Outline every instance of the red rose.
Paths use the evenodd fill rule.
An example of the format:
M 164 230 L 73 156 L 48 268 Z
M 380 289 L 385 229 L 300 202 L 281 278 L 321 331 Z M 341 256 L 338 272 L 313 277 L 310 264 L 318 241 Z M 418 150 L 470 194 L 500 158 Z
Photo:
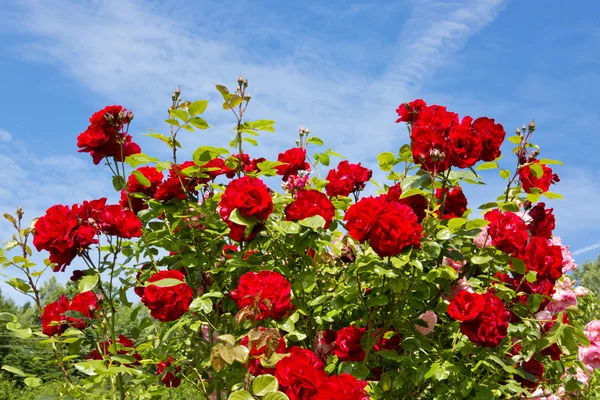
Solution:
M 448 141 L 449 155 L 451 164 L 459 168 L 468 168 L 473 166 L 479 160 L 483 147 L 479 137 L 470 126 L 460 125 L 456 125 L 452 127 L 448 136 Z
M 336 338 L 334 352 L 340 361 L 362 361 L 365 356 L 365 352 L 362 346 L 361 341 L 363 337 L 367 332 L 366 328 L 358 328 L 354 326 L 350 326 L 339 330 Z
M 311 351 L 297 347 L 292 347 L 289 356 L 282 359 L 276 364 L 275 371 L 275 376 L 280 384 L 281 390 L 292 400 L 317 400 L 316 395 L 320 386 L 328 380 L 328 375 L 323 371 L 324 366 L 318 357 Z
M 463 215 L 467 209 L 467 200 L 463 192 L 461 187 L 456 187 L 451 190 L 447 187 L 443 192 L 441 188 L 436 189 L 436 198 L 441 201 L 442 200 L 444 191 L 445 191 L 445 198 L 442 218 L 445 219 L 459 218 L 463 216 Z M 441 208 L 440 208 L 437 215 L 441 212 Z
M 287 180 L 290 175 L 297 175 L 300 170 L 309 170 L 310 166 L 308 162 L 305 161 L 306 157 L 306 150 L 300 147 L 296 147 L 283 152 L 278 155 L 278 161 L 284 164 L 276 166 L 277 175 L 283 175 L 283 181 Z
M 450 165 L 450 152 L 447 140 L 441 132 L 428 127 L 424 127 L 415 125 L 412 132 L 412 151 L 414 162 L 421 165 L 424 170 L 435 173 L 440 173 L 446 171 Z
M 236 241 L 251 240 L 261 227 L 260 222 L 267 219 L 273 210 L 273 203 L 268 188 L 261 179 L 246 176 L 232 180 L 227 187 L 221 198 L 219 213 L 223 220 L 227 223 L 231 230 L 230 236 Z M 233 222 L 229 220 L 230 215 L 236 209 L 245 218 L 258 220 L 254 230 L 248 238 L 245 234 L 246 227 Z
M 141 232 L 142 226 L 141 222 L 138 218 L 131 210 L 122 208 L 118 205 L 108 205 L 101 209 L 96 211 L 95 215 L 97 224 L 101 231 L 108 235 L 116 236 L 127 239 L 141 236 Z
M 529 223 L 528 227 L 530 231 L 533 236 L 538 236 L 543 238 L 550 239 L 555 228 L 555 219 L 552 208 L 546 209 L 545 207 L 545 203 L 541 202 L 536 205 L 528 212 L 532 219 Z
M 277 272 L 265 270 L 258 273 L 253 272 L 249 272 L 241 276 L 237 289 L 231 291 L 230 296 L 241 310 L 248 310 L 255 320 L 263 320 L 269 317 L 276 319 L 281 319 L 288 311 L 292 309 L 291 300 L 291 285 L 282 275 Z
M 402 122 L 412 123 L 417 120 L 421 111 L 426 107 L 426 103 L 421 99 L 417 99 L 413 101 L 408 103 L 403 103 L 399 105 L 396 111 L 399 117 L 396 121 L 397 123 Z
M 398 255 L 405 248 L 410 246 L 419 247 L 422 232 L 422 228 L 417 221 L 417 217 L 410 207 L 403 204 L 395 203 L 388 203 L 388 207 L 378 215 L 372 226 L 369 235 L 370 244 L 374 251 L 381 257 Z
M 337 333 L 331 329 L 327 329 L 317 333 L 316 337 L 315 335 L 314 346 L 315 354 L 324 362 L 326 362 L 327 358 L 334 354 L 335 341 L 337 337 Z
M 139 361 L 143 358 L 136 352 L 133 352 L 134 342 L 125 336 L 123 335 L 119 335 L 116 340 L 118 350 L 118 354 L 125 355 L 131 355 L 136 361 L 128 363 L 124 363 L 124 365 L 129 367 L 139 365 Z M 107 356 L 111 355 L 109 349 L 112 344 L 112 340 L 99 342 L 99 346 L 102 352 L 95 348 L 90 354 L 85 357 L 87 359 L 103 360 Z
M 69 310 L 69 300 L 62 294 L 57 301 L 47 304 L 41 316 L 42 329 L 42 333 L 49 336 L 60 335 L 68 328 L 66 316 L 65 318 L 64 313 Z
M 531 381 L 520 376 L 515 374 L 515 379 L 519 382 L 524 386 L 532 389 L 537 387 L 539 383 L 543 376 L 545 368 L 544 368 L 543 364 L 538 361 L 534 358 L 532 358 L 528 361 L 521 362 L 521 367 L 536 378 L 535 381 Z
M 56 205 L 51 207 L 47 210 L 45 215 L 39 218 L 35 225 L 34 237 L 33 242 L 38 251 L 46 250 L 50 253 L 49 258 L 52 263 L 56 264 L 54 271 L 64 271 L 65 267 L 70 264 L 79 252 L 98 242 L 95 238 L 97 231 L 94 227 L 88 224 L 88 219 L 83 220 L 81 226 L 78 220 L 76 211 L 67 206 L 61 205 Z
M 326 192 L 330 197 L 339 196 L 347 196 L 351 193 L 363 190 L 366 183 L 372 178 L 372 170 L 363 167 L 359 164 L 349 164 L 347 160 L 343 160 L 338 165 L 337 169 L 330 170 L 326 178 L 328 182 L 326 188 Z
M 170 176 L 159 185 L 155 194 L 154 193 L 154 198 L 159 201 L 167 201 L 173 199 L 177 199 L 181 201 L 187 199 L 187 191 L 183 188 L 181 180 L 176 176 Z
M 539 237 L 532 237 L 525 249 L 523 258 L 528 270 L 536 271 L 539 277 L 548 277 L 555 280 L 562 276 L 562 251 L 561 246 L 554 245 L 547 239 Z
M 147 263 L 143 265 L 142 266 L 136 275 L 136 282 L 141 283 L 141 285 L 139 286 L 134 287 L 134 292 L 140 297 L 144 296 L 144 291 L 145 287 L 142 280 L 141 281 L 142 276 L 144 273 L 144 271 L 146 271 L 151 267 L 151 263 Z
M 241 169 L 244 174 L 251 174 L 259 172 L 261 170 L 258 166 L 259 163 L 266 161 L 266 158 L 251 159 L 247 153 L 242 153 L 241 162 L 242 164 Z M 233 168 L 226 167 L 226 175 L 229 179 L 233 178 L 236 174 L 238 165 L 240 161 L 238 160 L 240 159 L 239 154 L 235 154 L 228 157 L 226 162 Z
M 538 177 L 531 171 L 531 166 L 529 165 L 522 166 L 518 171 L 519 176 L 523 189 L 527 193 L 532 193 L 532 188 L 539 189 L 542 193 L 548 191 L 550 186 L 553 181 L 553 173 L 552 169 L 543 164 L 539 164 L 539 160 L 535 160 L 532 164 L 541 166 L 542 170 L 542 176 Z
M 153 197 L 162 181 L 164 177 L 163 173 L 158 171 L 155 167 L 145 166 L 146 167 L 141 167 L 136 170 L 138 172 L 151 182 L 149 186 L 145 186 L 139 182 L 135 174 L 131 174 L 128 178 L 127 187 L 127 191 L 122 189 L 120 205 L 124 208 L 132 208 L 132 211 L 137 214 L 140 210 L 148 208 L 147 206 L 142 198 L 130 196 L 128 200 L 127 192 L 130 194 L 135 193 L 142 193 L 149 197 Z
M 389 188 L 386 198 L 386 201 L 392 201 L 409 206 L 413 211 L 417 217 L 417 222 L 421 223 L 425 216 L 427 210 L 429 206 L 429 203 L 426 197 L 420 194 L 417 194 L 403 198 L 400 198 L 402 191 L 399 183 Z
M 472 293 L 466 290 L 461 290 L 452 299 L 448 307 L 448 314 L 454 319 L 461 322 L 475 320 L 484 309 L 485 301 L 484 297 L 480 294 L 476 293 Z
M 458 115 L 455 113 L 447 111 L 446 107 L 436 105 L 432 105 L 423 108 L 419 113 L 414 125 L 411 137 L 415 141 L 415 129 L 417 126 L 421 128 L 428 128 L 438 132 L 445 137 L 448 135 L 451 127 L 458 124 Z
M 289 221 L 299 221 L 312 216 L 319 215 L 324 218 L 325 224 L 324 229 L 328 228 L 335 215 L 335 207 L 326 195 L 316 190 L 301 190 L 292 203 L 286 206 L 285 210 L 286 220 Z
M 240 342 L 240 345 L 244 346 L 249 348 L 249 370 L 252 375 L 256 376 L 266 374 L 272 374 L 275 372 L 275 368 L 271 368 L 263 367 L 260 360 L 261 356 L 265 354 L 267 350 L 267 346 L 266 342 L 262 347 L 258 348 L 252 346 L 250 349 L 249 344 L 249 336 L 244 336 Z M 277 347 L 273 353 L 282 354 L 286 353 L 286 343 L 284 338 L 280 336 Z M 265 328 L 261 327 L 257 327 L 261 331 L 265 331 Z
M 90 319 L 94 318 L 95 311 L 99 308 L 98 300 L 96 295 L 91 291 L 87 291 L 78 294 L 75 296 L 73 298 L 70 305 L 69 310 L 78 312 L 82 314 L 85 319 L 82 319 L 69 317 L 68 320 L 74 328 L 79 329 L 84 329 L 87 325 L 86 319 Z
M 500 124 L 496 124 L 494 119 L 491 119 L 486 117 L 476 118 L 472 125 L 473 129 L 479 136 L 482 146 L 482 150 L 479 158 L 483 161 L 493 161 L 498 158 L 501 154 L 500 148 L 505 138 L 505 132 L 503 126 Z
M 391 350 L 400 351 L 400 347 L 402 340 L 402 338 L 399 333 L 392 329 L 385 333 L 381 332 L 381 336 L 377 342 L 374 346 L 375 351 L 387 350 Z
M 178 319 L 187 312 L 192 301 L 192 289 L 184 282 L 185 278 L 181 272 L 174 270 L 163 270 L 151 276 L 147 282 L 157 282 L 166 279 L 175 279 L 183 282 L 182 283 L 170 286 L 163 287 L 155 285 L 149 285 L 145 287 L 141 300 L 150 310 L 152 317 L 163 322 L 170 322 Z
M 365 388 L 368 382 L 358 380 L 353 376 L 346 373 L 341 373 L 343 374 L 330 376 L 327 381 L 320 385 L 314 399 L 323 400 L 337 400 L 341 399 L 348 400 L 369 400 L 370 396 L 366 393 Z
M 471 341 L 480 346 L 485 347 L 495 347 L 507 336 L 508 330 L 508 318 L 509 314 L 506 309 L 502 301 L 492 293 L 487 292 L 480 296 L 484 299 L 484 305 L 482 310 L 475 319 L 462 322 L 460 328 L 462 333 L 468 337 Z
M 511 254 L 523 250 L 527 243 L 529 236 L 526 224 L 519 216 L 512 212 L 503 212 L 496 209 L 488 212 L 483 217 L 490 222 L 488 232 L 492 240 L 493 246 L 506 253 Z
M 344 221 L 347 221 L 346 228 L 350 236 L 361 243 L 363 243 L 367 240 L 373 225 L 377 217 L 386 206 L 384 197 L 365 197 L 349 207 L 344 216 Z
M 182 369 L 179 366 L 175 368 L 172 367 L 173 361 L 172 357 L 169 357 L 166 361 L 162 361 L 157 364 L 157 375 L 161 375 L 164 373 L 161 380 L 165 386 L 175 388 L 179 386 L 182 380 L 174 375 Z

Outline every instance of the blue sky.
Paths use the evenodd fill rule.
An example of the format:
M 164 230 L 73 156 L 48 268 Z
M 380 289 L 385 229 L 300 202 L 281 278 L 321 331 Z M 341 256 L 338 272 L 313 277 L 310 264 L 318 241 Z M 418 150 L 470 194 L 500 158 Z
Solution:
M 588 2 L 474 0 L 352 1 L 306 2 L 241 1 L 155 1 L 113 0 L 101 1 L 61 1 L 25 0 L 6 5 L 0 11 L 0 164 L 3 168 L 0 183 L 0 211 L 5 212 L 22 205 L 31 219 L 55 203 L 69 204 L 105 195 L 112 190 L 107 170 L 93 165 L 88 155 L 76 153 L 76 136 L 86 128 L 89 115 L 107 104 L 121 104 L 137 114 L 131 131 L 147 154 L 168 157 L 161 143 L 141 135 L 150 128 L 166 133 L 164 121 L 171 93 L 180 84 L 185 98 L 214 100 L 205 114 L 212 130 L 187 135 L 182 139 L 188 155 L 200 144 L 227 144 L 233 120 L 220 109 L 214 83 L 233 85 L 240 72 L 249 79 L 252 98 L 248 119 L 276 119 L 277 133 L 261 136 L 261 155 L 272 157 L 293 144 L 301 124 L 352 161 L 362 161 L 375 169 L 375 156 L 382 151 L 394 151 L 407 140 L 405 128 L 394 123 L 397 104 L 417 98 L 446 106 L 461 115 L 488 116 L 502 123 L 508 133 L 535 117 L 538 129 L 535 139 L 545 157 L 563 160 L 567 165 L 556 169 L 563 181 L 552 190 L 564 194 L 565 200 L 549 201 L 558 217 L 557 232 L 576 254 L 578 263 L 595 257 L 600 247 L 600 215 L 596 206 L 600 191 L 600 173 L 597 169 L 600 78 L 597 68 L 600 43 L 599 5 Z M 468 190 L 470 205 L 474 208 L 502 191 L 502 183 L 495 173 L 486 174 L 487 186 Z M 8 223 L 0 225 L 0 240 L 8 240 Z M 512 167 L 514 162 L 507 154 L 502 164 Z

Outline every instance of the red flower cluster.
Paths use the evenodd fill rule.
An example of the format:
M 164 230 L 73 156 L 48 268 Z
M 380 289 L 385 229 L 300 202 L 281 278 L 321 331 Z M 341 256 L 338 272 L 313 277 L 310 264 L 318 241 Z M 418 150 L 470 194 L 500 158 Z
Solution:
M 335 342 L 334 352 L 340 361 L 362 361 L 366 355 L 361 343 L 363 337 L 367 332 L 366 328 L 360 328 L 352 326 L 340 329 L 337 333 L 337 336 Z
M 127 190 L 122 190 L 120 204 L 124 208 L 130 208 L 136 215 L 139 211 L 147 208 L 147 206 L 142 198 L 129 196 L 129 200 L 127 194 L 140 193 L 152 198 L 155 194 L 159 186 L 162 182 L 164 176 L 162 172 L 157 171 L 156 167 L 146 166 L 137 169 L 136 171 L 150 181 L 149 187 L 141 184 L 135 174 L 129 175 L 127 183 Z
M 175 368 L 172 367 L 173 361 L 172 357 L 169 357 L 166 361 L 162 361 L 157 364 L 157 375 L 162 375 L 164 372 L 164 375 L 161 380 L 165 386 L 175 388 L 179 386 L 181 382 L 181 378 L 176 377 L 175 374 L 181 370 L 179 366 Z
M 272 374 L 275 372 L 275 368 L 271 368 L 263 367 L 261 363 L 260 358 L 266 353 L 267 349 L 267 344 L 266 344 L 259 348 L 252 346 L 250 349 L 249 344 L 249 336 L 244 336 L 239 344 L 249 348 L 249 370 L 252 375 L 256 376 L 266 374 Z M 280 354 L 286 353 L 286 343 L 284 338 L 280 336 L 277 348 L 275 349 L 275 353 Z M 263 331 L 266 329 L 262 327 L 258 327 L 259 330 Z
M 192 161 L 187 161 L 183 163 L 172 165 L 169 172 L 169 176 L 158 186 L 154 194 L 154 198 L 159 201 L 168 201 L 173 199 L 184 200 L 187 198 L 188 192 L 194 192 L 197 185 L 198 185 L 199 181 L 183 174 L 182 171 L 190 167 L 194 167 L 197 165 Z
M 124 210 L 118 205 L 106 205 L 106 197 L 89 202 L 84 200 L 83 204 L 70 207 L 63 205 L 57 205 L 50 207 L 42 217 L 36 222 L 33 243 L 38 251 L 46 250 L 50 253 L 49 258 L 52 263 L 56 264 L 54 271 L 63 271 L 79 253 L 87 249 L 90 245 L 99 243 L 95 236 L 99 233 L 127 238 L 137 237 L 141 236 L 141 221 L 129 210 Z
M 181 272 L 174 270 L 163 270 L 151 276 L 147 282 L 158 282 L 165 279 L 173 279 L 182 281 L 182 283 L 169 286 L 148 285 L 144 288 L 141 300 L 150 310 L 152 317 L 163 322 L 170 322 L 178 319 L 187 312 L 192 301 L 193 295 L 191 287 L 185 283 L 185 277 Z
M 442 219 L 461 218 L 467 209 L 467 200 L 463 192 L 461 187 L 456 187 L 451 190 L 447 187 L 443 191 L 440 187 L 436 192 L 436 198 L 441 201 L 444 200 L 443 212 Z M 438 211 L 438 217 L 441 212 L 441 207 Z M 444 192 L 445 194 L 445 200 L 444 197 Z
M 297 147 L 284 151 L 278 155 L 278 161 L 284 164 L 276 166 L 277 175 L 283 175 L 283 180 L 287 181 L 288 177 L 292 175 L 298 175 L 299 171 L 304 170 L 310 170 L 310 166 L 308 162 L 306 162 L 306 150 L 301 147 Z
M 532 193 L 532 189 L 536 189 L 537 193 L 543 193 L 548 191 L 551 184 L 555 181 L 553 172 L 551 168 L 543 164 L 539 164 L 538 159 L 533 162 L 534 163 L 523 166 L 518 170 L 519 178 L 521 182 L 523 189 L 526 193 Z M 542 174 L 539 178 L 535 176 L 531 169 L 531 164 L 536 164 L 541 166 Z
M 319 215 L 324 218 L 325 222 L 324 228 L 328 228 L 335 215 L 335 207 L 326 195 L 316 190 L 305 190 L 300 191 L 292 203 L 286 206 L 285 210 L 286 220 L 289 221 L 299 221 L 312 216 Z
M 398 203 L 407 205 L 411 208 L 417 217 L 420 224 L 425 217 L 429 204 L 427 198 L 421 194 L 417 194 L 409 196 L 404 198 L 400 198 L 402 194 L 402 190 L 399 183 L 390 188 L 386 196 L 386 201 L 398 202 Z
M 221 217 L 227 224 L 231 230 L 230 235 L 232 239 L 239 242 L 252 240 L 262 227 L 261 223 L 267 219 L 273 210 L 273 203 L 268 188 L 261 179 L 245 176 L 240 178 L 232 180 L 228 185 L 221 198 L 219 213 Z M 230 215 L 236 208 L 240 215 L 248 219 L 255 220 L 256 223 L 250 235 L 246 235 L 246 226 L 235 223 L 229 219 Z
M 136 143 L 132 142 L 132 137 L 123 131 L 124 126 L 128 125 L 133 117 L 133 114 L 119 105 L 108 106 L 92 115 L 90 119 L 90 124 L 86 130 L 77 137 L 77 145 L 80 149 L 79 152 L 87 152 L 92 156 L 94 164 L 99 164 L 101 160 L 107 157 L 113 157 L 117 161 L 122 161 L 128 156 L 140 153 L 141 149 Z
M 338 165 L 337 170 L 335 169 L 330 170 L 326 178 L 328 182 L 326 188 L 327 195 L 331 197 L 338 196 L 349 196 L 351 193 L 363 190 L 366 184 L 372 177 L 372 170 L 362 167 L 360 163 L 356 164 L 350 164 L 347 160 L 343 160 Z
M 47 304 L 41 316 L 42 329 L 42 333 L 49 336 L 60 335 L 70 326 L 79 329 L 84 329 L 87 325 L 87 321 L 81 318 L 67 317 L 63 314 L 68 311 L 76 311 L 82 314 L 84 318 L 89 319 L 93 318 L 95 312 L 99 306 L 96 295 L 93 292 L 89 291 L 75 295 L 71 303 L 64 294 L 56 301 Z
M 529 214 L 532 219 L 527 226 L 529 230 L 533 236 L 538 236 L 543 238 L 550 239 L 555 228 L 555 219 L 552 208 L 546 209 L 545 206 L 546 206 L 544 202 L 540 202 L 530 210 Z
M 488 212 L 483 217 L 490 222 L 488 231 L 493 243 L 491 244 L 500 250 L 510 254 L 521 251 L 525 248 L 529 236 L 525 222 L 516 214 L 512 212 L 503 212 L 496 209 Z
M 364 389 L 368 383 L 358 380 L 348 373 L 329 377 L 324 370 L 324 364 L 312 351 L 296 347 L 292 347 L 289 355 L 278 362 L 275 369 L 275 375 L 283 392 L 292 400 L 331 400 L 335 399 L 356 400 L 365 400 L 369 398 Z
M 266 158 L 251 159 L 247 153 L 242 153 L 241 161 L 242 165 L 242 171 L 245 174 L 251 174 L 259 172 L 261 170 L 258 166 L 259 163 L 266 161 Z M 234 177 L 236 173 L 238 164 L 240 163 L 240 158 L 239 154 L 235 154 L 228 157 L 227 161 L 230 165 L 234 164 L 232 170 L 225 166 L 226 172 L 226 176 L 230 179 Z
M 501 154 L 500 147 L 506 135 L 501 124 L 496 124 L 494 120 L 485 117 L 479 118 L 473 121 L 471 117 L 464 117 L 460 123 L 457 113 L 449 112 L 445 107 L 436 105 L 427 106 L 423 100 L 418 99 L 410 103 L 401 104 L 397 110 L 399 117 L 398 122 L 406 122 L 412 125 L 411 136 L 413 158 L 417 164 L 421 164 L 422 168 L 430 172 L 439 173 L 445 171 L 451 166 L 462 168 L 472 167 L 479 161 L 491 161 L 495 159 Z
M 504 303 L 496 296 L 489 292 L 483 294 L 473 293 L 462 289 L 451 301 L 448 308 L 448 313 L 452 318 L 461 322 L 460 328 L 462 333 L 468 337 L 472 342 L 483 347 L 492 347 L 496 346 L 507 336 L 508 328 L 508 313 L 505 308 Z
M 252 315 L 252 320 L 263 320 L 269 317 L 276 319 L 282 318 L 288 311 L 292 309 L 291 298 L 291 285 L 282 275 L 277 272 L 265 270 L 258 273 L 253 272 L 249 272 L 241 276 L 238 287 L 230 293 L 231 299 L 235 301 L 241 310 L 248 311 L 248 315 Z
M 124 355 L 131 355 L 136 361 L 130 363 L 124 364 L 127 366 L 132 366 L 139 365 L 139 362 L 142 358 L 138 353 L 134 351 L 134 342 L 125 336 L 123 335 L 119 335 L 116 340 L 119 349 L 117 354 Z M 100 342 L 99 345 L 101 352 L 97 349 L 95 349 L 85 358 L 90 359 L 101 360 L 110 354 L 109 348 L 112 344 L 112 340 L 107 340 L 109 341 Z
M 409 206 L 393 201 L 386 201 L 386 195 L 377 197 L 367 197 L 352 205 L 347 211 L 344 218 L 348 232 L 352 238 L 362 243 L 369 239 L 372 248 L 381 257 L 398 255 L 404 248 L 411 246 L 419 247 L 422 229 L 418 222 L 418 218 Z

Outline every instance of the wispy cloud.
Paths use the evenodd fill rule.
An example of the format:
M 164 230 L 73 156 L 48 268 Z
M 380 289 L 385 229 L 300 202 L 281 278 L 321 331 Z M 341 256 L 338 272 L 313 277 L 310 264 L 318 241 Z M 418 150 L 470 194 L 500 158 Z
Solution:
M 6 129 L 0 128 L 0 142 L 7 142 L 11 141 L 12 137 L 12 135 Z
M 598 242 L 596 243 L 591 245 L 577 250 L 573 252 L 573 255 L 579 255 L 600 248 L 600 242 Z

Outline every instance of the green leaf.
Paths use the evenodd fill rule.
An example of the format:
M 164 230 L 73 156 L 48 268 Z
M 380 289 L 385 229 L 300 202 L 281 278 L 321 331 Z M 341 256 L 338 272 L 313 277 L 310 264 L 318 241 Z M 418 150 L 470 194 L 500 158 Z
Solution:
M 495 161 L 491 161 L 493 162 L 485 162 L 476 167 L 476 170 L 485 170 L 494 169 L 499 167 L 497 162 Z
M 563 199 L 565 198 L 561 195 L 557 193 L 551 192 L 544 192 L 543 194 L 546 198 L 551 199 Z
M 208 100 L 200 100 L 193 102 L 188 108 L 188 112 L 190 116 L 194 116 L 203 113 L 206 109 L 208 105 Z
M 149 155 L 142 153 L 138 153 L 140 154 L 136 154 L 126 157 L 125 162 L 134 168 L 138 167 L 138 166 L 150 163 L 155 163 L 161 161 L 158 159 L 153 157 L 147 156 Z
M 300 232 L 300 226 L 298 223 L 290 221 L 281 221 L 279 225 L 284 232 L 290 234 L 296 234 Z
M 19 338 L 23 339 L 27 339 L 31 337 L 32 335 L 32 330 L 29 328 L 21 328 L 21 324 L 17 322 L 10 322 L 6 324 L 6 328 L 11 331 L 13 335 Z
M 254 398 L 250 393 L 245 390 L 240 390 L 238 391 L 232 392 L 228 398 L 228 400 L 253 400 Z
M 121 176 L 114 176 L 112 180 L 112 182 L 113 186 L 116 191 L 120 191 L 123 189 L 124 189 L 126 183 L 125 182 L 124 178 Z
M 536 282 L 537 278 L 537 272 L 535 271 L 529 271 L 526 275 L 525 277 L 527 281 L 531 283 Z
M 29 377 L 24 379 L 24 383 L 28 386 L 33 388 L 38 387 L 42 384 L 42 380 L 40 378 L 34 377 Z
M 324 143 L 319 137 L 311 136 L 313 137 L 308 138 L 306 142 L 308 144 L 313 144 L 321 146 L 325 144 Z
M 255 395 L 260 397 L 264 396 L 269 393 L 278 392 L 279 384 L 277 380 L 273 375 L 266 374 L 256 377 L 252 383 L 252 391 Z
M 210 314 L 213 310 L 213 305 L 212 301 L 208 298 L 197 298 L 192 301 L 192 302 L 189 307 L 189 310 L 193 312 L 200 311 L 204 313 L 205 314 Z
M 405 191 L 404 190 L 400 196 L 400 199 L 402 199 L 416 195 L 423 194 L 423 192 L 421 189 L 417 188 L 412 188 Z
M 508 138 L 506 139 L 512 143 L 517 144 L 517 145 L 520 144 L 522 139 L 521 138 L 519 135 L 515 135 Z
M 539 201 L 541 195 L 538 193 L 529 193 L 526 195 L 527 199 L 528 200 L 532 202 L 533 203 L 537 203 L 535 202 Z
M 318 215 L 315 215 L 296 222 L 301 225 L 312 229 L 315 230 L 325 227 L 326 221 L 322 216 Z
M 223 96 L 224 100 L 228 100 L 228 99 L 230 95 L 228 88 L 222 85 L 216 85 L 216 88 L 222 96 Z
M 133 172 L 133 174 L 141 185 L 145 187 L 150 187 L 151 185 L 151 183 L 149 179 L 144 176 L 141 172 L 136 170 L 136 171 Z
M 5 370 L 17 375 L 25 377 L 28 376 L 28 375 L 18 368 L 7 365 L 3 365 L 1 369 Z
M 511 257 L 511 263 L 515 272 L 522 275 L 526 272 L 526 266 L 524 262 L 519 258 L 515 257 Z
M 183 121 L 187 121 L 189 117 L 188 113 L 184 110 L 180 109 L 172 109 L 171 111 L 170 109 L 170 114 Z
M 275 132 L 275 130 L 273 126 L 276 122 L 273 120 L 255 120 L 257 121 L 250 122 L 246 122 L 246 125 L 253 129 L 261 131 Z
M 531 164 L 530 163 L 529 168 L 532 174 L 535 178 L 541 178 L 543 175 L 543 169 L 541 165 L 539 164 Z
M 511 174 L 510 170 L 502 169 L 499 171 L 499 175 L 504 179 L 509 179 Z
M 195 150 L 192 156 L 194 161 L 197 165 L 202 166 L 209 161 L 222 155 L 228 155 L 229 151 L 224 148 L 219 148 L 207 146 L 201 146 Z
M 453 233 L 451 230 L 447 229 L 442 229 L 436 233 L 436 238 L 439 240 L 448 240 L 452 238 L 453 234 Z
M 537 312 L 540 306 L 544 299 L 544 296 L 539 294 L 530 294 L 527 299 L 527 303 L 529 311 L 533 313 Z
M 200 117 L 193 117 L 187 122 L 192 125 L 196 128 L 204 130 L 204 129 L 208 129 L 209 127 L 208 123 L 202 118 Z
M 490 222 L 484 219 L 474 219 L 468 221 L 465 228 L 466 229 L 468 230 L 481 228 L 487 226 Z
M 237 208 L 230 213 L 229 220 L 239 225 L 241 225 L 249 227 L 253 227 L 258 221 L 257 219 L 253 217 L 251 218 L 247 218 L 242 215 L 241 214 Z
M 155 138 L 161 140 L 171 148 L 173 147 L 173 142 L 172 138 L 162 134 L 156 133 L 152 132 L 154 133 L 144 134 L 147 136 Z M 176 141 L 176 146 L 180 148 L 181 148 L 181 145 L 177 142 Z
M 167 119 L 164 121 L 170 125 L 173 125 L 179 127 L 180 127 L 180 124 L 178 120 L 170 118 L 171 119 Z
M 471 262 L 478 265 L 486 263 L 490 261 L 491 259 L 491 257 L 487 256 L 474 256 L 471 258 Z
M 453 218 L 449 220 L 448 221 L 448 227 L 451 229 L 456 231 L 457 230 L 461 228 L 467 221 L 466 219 L 462 218 Z
M 269 393 L 263 397 L 263 400 L 290 400 L 288 396 L 285 394 L 281 392 L 272 392 L 274 393 Z
M 367 307 L 383 306 L 389 303 L 389 299 L 388 297 L 384 295 L 379 295 L 381 296 L 371 296 L 367 298 L 366 303 Z
M 384 153 L 380 153 L 377 157 L 378 163 L 382 171 L 390 171 L 392 170 L 394 165 L 395 165 L 395 156 L 393 153 L 389 152 L 382 152 Z
M 82 277 L 79 282 L 79 288 L 80 292 L 86 292 L 92 290 L 97 284 L 99 280 L 99 275 L 87 275 L 83 277 Z
M 520 209 L 518 204 L 511 202 L 506 202 L 508 203 L 503 203 L 499 205 L 499 208 L 503 211 L 519 212 Z
M 251 138 L 246 137 L 242 138 L 242 140 L 251 144 L 255 146 L 258 146 L 258 144 L 257 140 L 256 140 L 252 138 Z
M 540 159 L 539 158 L 539 163 L 544 165 L 548 165 L 555 164 L 564 166 L 564 163 L 558 160 L 555 160 L 544 158 Z
M 158 281 L 150 282 L 147 281 L 145 284 L 146 288 L 148 286 L 169 287 L 174 286 L 186 283 L 182 281 L 177 279 L 171 278 L 166 278 Z
M 10 313 L 4 312 L 0 312 L 0 322 L 17 322 L 18 318 L 14 315 Z

